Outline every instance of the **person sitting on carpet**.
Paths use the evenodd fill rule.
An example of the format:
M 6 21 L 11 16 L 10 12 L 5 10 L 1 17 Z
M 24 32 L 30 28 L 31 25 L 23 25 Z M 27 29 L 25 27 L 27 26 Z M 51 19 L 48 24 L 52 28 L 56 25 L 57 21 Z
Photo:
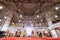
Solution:
M 42 33 L 40 31 L 39 36 L 40 37 L 42 37 Z

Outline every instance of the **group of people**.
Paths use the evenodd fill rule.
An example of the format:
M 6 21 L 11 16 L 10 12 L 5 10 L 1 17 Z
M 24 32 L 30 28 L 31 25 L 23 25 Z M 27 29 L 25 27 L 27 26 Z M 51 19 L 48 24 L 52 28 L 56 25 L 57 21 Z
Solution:
M 25 36 L 27 35 L 25 30 L 24 32 L 22 31 L 16 31 L 15 34 L 11 32 L 8 31 L 4 32 L 6 31 L 1 31 L 0 34 L 0 39 L 2 37 L 6 37 L 4 38 L 8 37 L 43 37 L 43 36 L 42 32 L 36 31 L 35 33 L 33 30 L 31 36 L 29 35 L 30 36 Z M 48 36 L 46 34 L 43 35 Z

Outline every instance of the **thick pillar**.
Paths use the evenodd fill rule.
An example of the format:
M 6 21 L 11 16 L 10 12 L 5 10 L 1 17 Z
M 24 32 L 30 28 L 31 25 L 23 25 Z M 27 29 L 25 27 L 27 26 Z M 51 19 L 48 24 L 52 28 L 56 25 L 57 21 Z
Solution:
M 58 36 L 55 30 L 51 30 L 51 28 L 48 29 L 50 30 L 52 37 L 56 38 L 54 37 L 58 37 Z M 50 27 L 52 26 L 50 25 L 53 25 L 51 21 L 52 20 L 47 20 L 49 28 Z
M 58 36 L 55 30 L 50 30 L 52 37 L 57 38 Z
M 56 30 L 58 37 L 60 37 L 60 30 Z
M 2 31 L 7 31 L 9 25 L 12 18 L 12 13 L 14 12 L 9 11 L 9 15 L 6 20 L 1 30 Z

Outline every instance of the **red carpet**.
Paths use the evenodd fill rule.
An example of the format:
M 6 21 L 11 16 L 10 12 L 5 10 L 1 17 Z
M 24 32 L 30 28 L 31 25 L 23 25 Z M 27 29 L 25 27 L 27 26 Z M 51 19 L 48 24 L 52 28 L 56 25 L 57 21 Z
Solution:
M 25 37 L 21 37 L 23 38 L 19 37 L 21 38 L 13 37 L 11 38 L 0 38 L 0 40 L 60 40 L 60 38 L 48 38 L 50 37 L 46 38 L 48 37 L 43 38 L 42 36 L 42 38 L 34 37 L 27 37 L 29 38 Z

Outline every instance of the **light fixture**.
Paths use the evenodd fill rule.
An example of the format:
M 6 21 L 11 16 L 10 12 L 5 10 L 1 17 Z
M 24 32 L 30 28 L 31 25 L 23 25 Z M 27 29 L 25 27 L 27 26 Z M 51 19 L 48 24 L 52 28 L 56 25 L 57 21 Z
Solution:
M 0 21 L 2 21 L 1 18 Z
M 43 20 L 40 21 L 43 22 Z
M 53 17 L 57 18 L 59 16 L 56 15 Z
M 3 6 L 0 6 L 0 9 L 3 9 Z
M 17 22 L 22 22 L 20 20 Z
M 22 18 L 22 15 L 19 16 Z
M 13 25 L 15 24 L 13 23 L 12 23 Z
M 55 10 L 58 10 L 59 8 L 60 7 L 55 7 Z
M 4 16 L 5 19 L 8 17 Z
M 37 19 L 39 16 L 40 15 L 37 15 Z

